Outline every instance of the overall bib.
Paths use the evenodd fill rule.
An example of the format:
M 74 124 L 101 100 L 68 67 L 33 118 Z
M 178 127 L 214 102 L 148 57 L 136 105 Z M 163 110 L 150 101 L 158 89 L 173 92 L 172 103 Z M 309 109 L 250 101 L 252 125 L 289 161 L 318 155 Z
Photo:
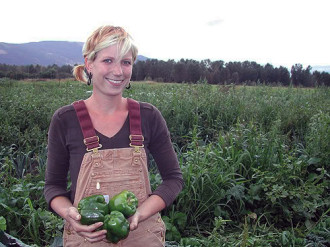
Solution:
M 95 132 L 86 107 L 83 101 L 78 101 L 73 103 L 75 109 L 77 114 L 84 137 L 84 142 L 88 152 L 84 155 L 77 181 L 74 203 L 75 208 L 81 199 L 88 196 L 96 194 L 108 195 L 110 199 L 116 194 L 124 190 L 132 191 L 138 199 L 140 205 L 148 198 L 151 193 L 148 171 L 146 151 L 143 147 L 143 138 L 141 128 L 140 107 L 139 103 L 131 99 L 127 99 L 128 103 L 130 128 L 130 147 L 126 148 L 99 150 L 101 146 Z M 159 213 L 157 213 L 139 224 L 137 229 L 130 232 L 127 238 L 115 244 L 103 241 L 95 243 L 90 243 L 76 233 L 68 222 L 65 223 L 63 237 L 63 245 L 68 247 L 71 246 L 93 246 L 108 247 L 112 246 L 135 247 L 157 247 L 165 245 L 165 225 Z

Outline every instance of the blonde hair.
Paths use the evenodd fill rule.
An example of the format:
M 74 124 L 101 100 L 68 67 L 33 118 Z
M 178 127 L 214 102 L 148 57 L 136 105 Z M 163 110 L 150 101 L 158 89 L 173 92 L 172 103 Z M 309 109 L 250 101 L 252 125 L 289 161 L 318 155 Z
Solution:
M 103 49 L 115 44 L 118 44 L 118 49 L 120 46 L 120 57 L 124 56 L 127 52 L 131 51 L 133 58 L 133 62 L 135 62 L 138 53 L 138 49 L 134 43 L 132 37 L 122 28 L 108 25 L 106 26 L 102 26 L 95 30 L 88 38 L 83 47 L 82 51 L 84 59 L 88 58 L 87 59 L 91 61 L 94 61 L 98 52 Z M 87 73 L 84 65 L 76 65 L 73 70 L 73 74 L 76 79 L 83 82 L 87 82 Z

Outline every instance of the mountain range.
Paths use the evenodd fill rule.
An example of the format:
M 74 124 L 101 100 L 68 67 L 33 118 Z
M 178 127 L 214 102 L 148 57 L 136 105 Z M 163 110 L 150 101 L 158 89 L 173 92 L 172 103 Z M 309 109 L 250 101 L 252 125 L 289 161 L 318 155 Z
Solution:
M 82 64 L 83 62 L 82 49 L 84 42 L 52 41 L 42 41 L 40 42 L 34 42 L 18 44 L 6 43 L 0 42 L 0 63 L 4 64 L 13 65 L 31 65 L 29 64 L 45 66 L 56 64 L 57 66 L 68 65 Z M 140 54 L 137 59 L 140 60 L 146 60 L 148 59 Z

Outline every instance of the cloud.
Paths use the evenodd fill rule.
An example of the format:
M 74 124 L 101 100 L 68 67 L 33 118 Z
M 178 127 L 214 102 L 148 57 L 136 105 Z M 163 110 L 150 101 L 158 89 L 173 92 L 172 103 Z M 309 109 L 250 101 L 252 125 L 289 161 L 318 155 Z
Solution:
M 223 21 L 224 23 L 224 20 L 219 18 L 220 19 L 215 19 L 207 22 L 206 25 L 209 26 L 213 26 L 220 25 Z

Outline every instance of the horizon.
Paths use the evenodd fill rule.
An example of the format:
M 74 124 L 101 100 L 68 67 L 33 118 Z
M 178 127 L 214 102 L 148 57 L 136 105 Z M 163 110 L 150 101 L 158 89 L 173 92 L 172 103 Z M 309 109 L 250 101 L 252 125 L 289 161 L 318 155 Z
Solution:
M 148 57 L 143 54 L 138 54 L 138 56 L 142 56 L 147 59 L 155 59 L 163 61 L 173 60 L 176 62 L 180 61 L 181 59 L 188 60 L 193 60 L 198 61 L 200 62 L 204 60 L 217 61 L 223 61 L 226 65 L 226 63 L 235 62 L 244 62 L 246 61 L 251 62 L 255 62 L 260 65 L 264 66 L 267 64 L 269 64 L 276 68 L 281 67 L 281 66 L 286 68 L 290 71 L 291 67 L 297 64 L 301 64 L 305 69 L 309 66 L 311 66 L 312 67 L 311 72 L 316 71 L 325 72 L 330 73 L 330 62 L 329 65 L 320 65 L 314 64 L 316 65 L 309 64 L 305 66 L 301 63 L 298 62 L 298 63 L 287 66 L 279 64 L 273 64 L 270 62 L 262 63 L 258 63 L 260 62 L 252 60 L 236 61 L 225 61 L 221 58 L 217 59 L 212 59 L 206 58 L 202 59 L 180 58 L 176 59 L 170 58 L 165 60 L 160 58 Z M 11 45 L 21 45 L 33 43 L 52 42 L 60 42 L 75 43 L 79 43 L 84 44 L 84 42 L 78 41 L 57 40 L 44 40 L 42 41 L 36 41 L 20 43 L 15 43 L 1 42 L 0 40 L 0 44 L 3 43 Z M 0 51 L 0 56 L 1 54 L 1 49 Z

